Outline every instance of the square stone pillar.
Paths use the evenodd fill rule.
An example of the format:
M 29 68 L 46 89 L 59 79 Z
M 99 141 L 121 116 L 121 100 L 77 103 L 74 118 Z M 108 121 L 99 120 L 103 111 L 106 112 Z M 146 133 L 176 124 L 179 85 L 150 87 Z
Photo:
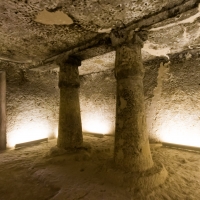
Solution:
M 5 150 L 6 148 L 6 73 L 2 71 L 0 71 L 0 150 Z
M 79 66 L 81 65 L 81 61 L 76 57 L 71 56 L 66 59 L 59 59 L 58 63 L 60 67 L 59 79 L 60 97 L 59 120 L 58 135 L 57 146 L 60 148 L 66 149 L 70 149 L 72 150 L 81 147 L 83 142 L 82 131 L 81 117 L 80 113 L 79 92 L 79 87 L 80 87 L 78 67 Z

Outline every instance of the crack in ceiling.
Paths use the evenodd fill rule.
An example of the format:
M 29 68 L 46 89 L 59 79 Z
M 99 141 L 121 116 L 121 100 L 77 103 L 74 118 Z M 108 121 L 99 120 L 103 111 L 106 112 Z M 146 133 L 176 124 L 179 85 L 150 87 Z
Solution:
M 158 31 L 162 29 L 165 29 L 175 26 L 182 24 L 193 23 L 200 17 L 200 3 L 198 6 L 198 12 L 195 14 L 183 20 L 176 22 L 168 24 L 164 26 L 159 27 L 150 29 L 150 31 Z

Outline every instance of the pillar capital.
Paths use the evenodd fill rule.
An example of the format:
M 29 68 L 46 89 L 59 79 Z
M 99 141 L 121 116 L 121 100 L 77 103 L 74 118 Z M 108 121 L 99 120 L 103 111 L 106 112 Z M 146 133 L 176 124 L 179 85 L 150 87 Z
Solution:
M 134 32 L 136 31 L 132 31 L 128 32 L 124 32 L 124 34 L 118 32 L 119 34 L 113 32 L 113 36 L 112 41 L 113 45 L 116 46 L 116 50 L 115 69 L 115 76 L 118 80 L 123 79 L 129 78 L 134 79 L 143 79 L 144 74 L 144 70 L 142 62 L 142 58 L 141 49 L 143 45 L 143 41 L 148 38 L 147 37 L 147 33 L 146 31 Z
M 59 56 L 56 61 L 57 64 L 61 67 L 65 68 L 69 65 L 73 66 L 77 66 L 77 67 L 81 66 L 81 61 L 80 57 L 72 55 L 66 56 L 66 55 L 64 56 Z
M 138 46 L 138 44 L 141 48 L 143 47 L 143 43 L 148 37 L 148 32 L 144 30 L 138 31 L 130 30 L 132 31 L 119 30 L 115 30 L 113 31 L 112 31 L 110 36 L 112 43 L 113 46 L 116 47 L 122 46 L 124 45 L 130 47 L 130 48 L 136 45 Z
M 79 75 L 78 68 L 81 64 L 81 59 L 79 57 L 73 56 L 69 56 L 65 57 L 59 57 L 56 62 L 60 66 L 59 81 L 59 87 L 78 87 L 80 86 Z

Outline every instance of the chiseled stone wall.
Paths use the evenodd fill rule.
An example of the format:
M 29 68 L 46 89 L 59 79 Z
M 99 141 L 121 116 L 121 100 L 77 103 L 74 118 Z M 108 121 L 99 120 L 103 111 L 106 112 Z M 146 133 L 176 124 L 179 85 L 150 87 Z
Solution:
M 158 68 L 157 73 L 157 83 L 152 93 L 152 98 L 147 100 L 147 116 L 148 128 L 151 138 L 157 139 L 168 142 L 178 143 L 190 145 L 200 146 L 200 106 L 199 102 L 200 98 L 200 52 L 192 50 L 191 51 L 185 52 L 171 56 L 170 59 L 170 63 L 164 63 L 160 62 L 156 64 Z M 152 67 L 155 63 L 148 63 L 148 66 Z
M 195 50 L 191 50 L 170 56 L 170 61 L 165 57 L 160 58 L 158 57 L 152 60 L 145 61 L 144 66 L 145 66 L 144 89 L 146 110 L 147 128 L 151 141 L 161 141 L 172 142 L 190 145 L 200 145 L 198 141 L 200 141 L 200 102 L 200 52 Z M 95 117 L 99 116 L 101 123 L 101 127 L 106 125 L 106 120 L 109 122 L 111 129 L 110 133 L 114 133 L 115 121 L 115 92 L 116 83 L 113 70 L 106 70 L 108 71 L 88 75 L 81 77 L 81 105 L 83 128 L 87 121 L 91 125 L 93 124 L 91 120 L 95 121 Z M 98 129 L 97 124 L 95 129 Z
M 198 145 L 198 141 L 200 141 L 200 94 L 200 51 L 190 51 L 170 56 L 170 64 L 166 58 L 157 58 L 145 62 L 144 92 L 147 118 L 147 128 L 151 141 L 157 141 L 162 140 L 170 142 L 179 142 Z M 7 73 L 7 133 L 8 145 L 13 142 L 13 137 L 18 142 L 19 134 L 22 139 L 26 136 L 30 135 L 34 138 L 38 133 L 42 138 L 44 133 L 51 136 L 55 135 L 57 131 L 59 103 L 58 72 L 53 70 L 44 72 L 25 71 L 22 65 L 18 65 L 10 63 L 0 62 L 0 70 L 5 70 Z M 114 69 L 81 76 L 80 77 L 80 101 L 83 132 L 91 132 L 109 134 L 114 134 L 115 124 L 116 81 L 114 75 Z
M 80 100 L 81 110 L 82 124 L 82 128 L 84 132 L 90 132 L 108 134 L 114 134 L 115 124 L 115 112 L 116 104 L 115 106 L 116 98 L 116 81 L 114 75 L 114 70 L 107 70 L 107 71 L 95 73 L 87 75 L 81 76 L 80 79 L 81 84 L 80 89 Z
M 6 71 L 7 85 L 7 145 L 12 146 L 16 143 L 26 142 L 28 140 L 34 140 L 38 138 L 43 138 L 47 136 L 53 136 L 56 132 L 57 123 L 58 119 L 59 97 L 58 82 L 58 73 L 51 71 L 41 73 L 37 72 L 29 71 L 25 71 L 22 65 L 18 65 L 11 63 L 6 63 L 0 62 L 0 70 Z

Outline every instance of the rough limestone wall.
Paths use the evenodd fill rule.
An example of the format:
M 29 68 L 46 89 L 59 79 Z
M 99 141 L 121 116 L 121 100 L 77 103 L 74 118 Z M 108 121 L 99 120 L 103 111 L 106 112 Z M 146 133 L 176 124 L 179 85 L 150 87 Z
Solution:
M 114 134 L 115 124 L 115 107 L 116 98 L 115 100 L 116 94 L 116 82 L 113 70 L 106 70 L 108 71 L 101 72 L 85 75 L 80 77 L 81 86 L 80 87 L 80 100 L 81 110 L 82 124 L 82 128 L 84 132 L 90 132 L 108 134 Z
M 150 104 L 147 105 L 147 118 L 148 126 L 151 138 L 157 139 L 168 142 L 185 144 L 190 145 L 200 146 L 200 102 L 199 104 L 200 96 L 200 52 L 191 50 L 187 52 L 183 52 L 170 57 L 170 63 L 164 63 L 160 62 L 157 77 L 157 84 L 153 91 L 153 96 L 151 99 Z
M 155 59 L 144 62 L 145 69 L 144 88 L 147 122 L 147 129 L 151 141 L 161 141 L 172 142 L 191 145 L 200 145 L 198 141 L 200 141 L 200 102 L 199 104 L 200 96 L 200 53 L 197 51 L 192 51 L 184 52 L 169 57 L 169 59 L 156 57 Z M 81 77 L 81 96 L 80 94 L 83 128 L 87 132 L 85 124 L 94 124 L 97 128 L 92 130 L 98 130 L 98 122 L 102 122 L 101 128 L 104 125 L 103 120 L 106 119 L 112 131 L 108 133 L 114 133 L 115 123 L 115 91 L 116 83 L 113 70 L 109 70 L 104 72 L 92 74 Z M 99 115 L 100 120 L 95 124 L 95 119 Z M 103 132 L 100 128 L 98 132 Z M 193 143 L 196 139 L 196 144 Z
M 147 129 L 149 136 L 152 141 L 158 141 L 159 137 L 155 134 L 155 130 L 153 130 L 153 127 L 155 123 L 156 117 L 157 111 L 156 113 L 157 107 L 157 103 L 159 104 L 162 91 L 162 83 L 163 77 L 161 77 L 161 74 L 166 74 L 165 70 L 161 67 L 159 67 L 163 65 L 167 65 L 162 63 L 168 63 L 168 62 L 167 58 L 157 58 L 148 61 L 144 63 L 145 71 L 144 82 L 143 80 L 144 85 L 145 105 L 146 109 L 146 113 Z
M 55 72 L 44 72 L 42 73 L 30 71 L 25 71 L 22 65 L 18 65 L 10 63 L 6 63 L 0 62 L 0 70 L 6 71 L 7 77 L 7 143 L 8 147 L 12 146 L 16 143 L 26 142 L 28 140 L 33 140 L 46 137 L 47 136 L 52 136 L 55 134 L 57 125 L 58 117 L 59 96 L 58 83 L 58 74 Z
M 170 57 L 170 64 L 166 58 L 157 58 L 144 63 L 145 68 L 144 87 L 145 101 L 147 117 L 147 130 L 152 141 L 158 141 L 177 142 L 195 145 L 199 145 L 200 137 L 200 64 L 200 52 L 190 51 L 188 52 L 183 52 Z M 57 129 L 59 109 L 59 99 L 58 74 L 56 71 L 38 72 L 24 70 L 23 66 L 10 63 L 0 62 L 0 70 L 5 70 L 7 73 L 7 136 L 8 146 L 13 144 L 13 140 L 21 142 L 28 136 L 33 139 L 37 136 L 44 137 L 45 134 L 51 136 L 57 133 Z M 89 132 L 109 134 L 114 134 L 115 124 L 116 81 L 114 75 L 114 69 L 106 71 L 80 76 L 81 87 L 80 88 L 80 100 L 82 123 L 83 132 Z

